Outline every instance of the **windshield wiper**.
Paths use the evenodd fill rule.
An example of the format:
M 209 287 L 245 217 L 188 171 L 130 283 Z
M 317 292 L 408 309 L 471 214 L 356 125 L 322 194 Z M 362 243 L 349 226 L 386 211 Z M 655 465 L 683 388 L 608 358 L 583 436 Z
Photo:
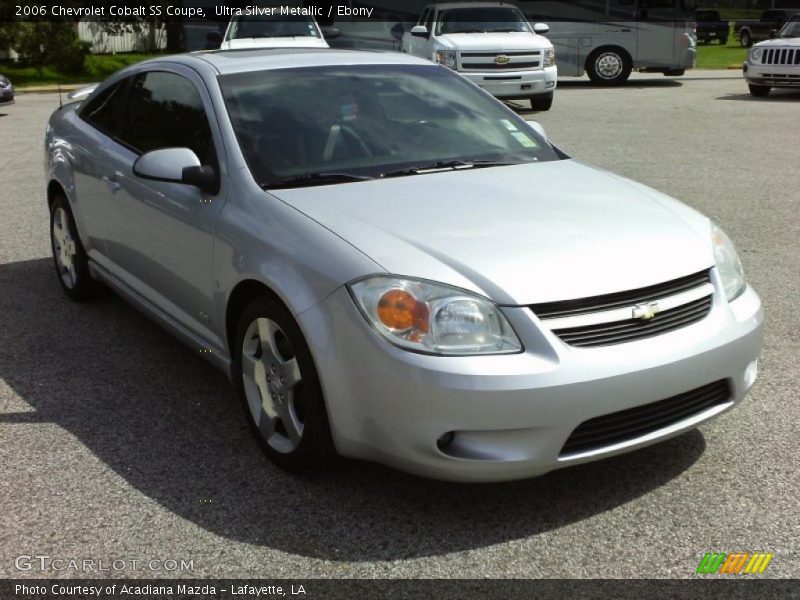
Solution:
M 279 189 L 320 185 L 354 182 L 371 180 L 373 177 L 349 173 L 327 172 L 322 172 L 318 173 L 312 173 L 277 179 L 259 185 L 264 189 Z
M 386 172 L 380 174 L 379 178 L 385 178 L 421 174 L 429 171 L 433 171 L 451 169 L 455 170 L 481 168 L 497 166 L 506 166 L 520 164 L 519 162 L 501 161 L 485 160 L 446 160 L 408 167 Z

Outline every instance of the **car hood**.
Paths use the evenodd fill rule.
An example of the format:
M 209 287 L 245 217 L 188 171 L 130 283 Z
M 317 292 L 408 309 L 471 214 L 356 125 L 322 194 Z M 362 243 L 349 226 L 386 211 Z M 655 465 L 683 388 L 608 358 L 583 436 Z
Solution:
M 282 48 L 286 47 L 290 48 L 294 47 L 307 48 L 327 48 L 329 47 L 325 40 L 314 36 L 295 36 L 291 37 L 274 37 L 252 38 L 242 38 L 227 40 L 221 46 L 222 49 L 239 49 L 262 48 Z
M 644 186 L 570 159 L 543 163 L 444 172 L 339 185 L 277 190 L 272 193 L 349 242 L 391 273 L 433 280 L 479 292 L 501 304 L 521 305 L 585 297 L 639 288 L 698 272 L 714 265 L 707 219 L 678 202 Z
M 796 46 L 800 47 L 800 38 L 796 37 L 790 38 L 779 38 L 771 39 L 760 42 L 754 46 L 760 48 L 779 47 Z
M 439 39 L 444 41 L 453 48 L 462 51 L 515 51 L 537 49 L 549 47 L 550 43 L 546 38 L 532 33 L 520 32 L 505 32 L 503 33 L 478 33 L 448 34 L 442 35 Z

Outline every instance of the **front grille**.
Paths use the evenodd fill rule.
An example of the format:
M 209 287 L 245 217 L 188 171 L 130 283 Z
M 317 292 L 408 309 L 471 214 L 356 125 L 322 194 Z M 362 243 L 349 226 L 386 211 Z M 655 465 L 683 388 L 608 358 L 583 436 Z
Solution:
M 580 424 L 572 433 L 562 448 L 560 455 L 565 456 L 597 450 L 638 438 L 665 428 L 696 415 L 714 406 L 724 404 L 730 401 L 730 390 L 726 380 L 721 380 L 687 392 L 660 401 L 594 418 Z
M 473 70 L 499 70 L 522 69 L 530 69 L 539 67 L 539 61 L 521 61 L 519 62 L 511 62 L 504 64 L 498 64 L 493 62 L 485 63 L 475 63 L 463 62 L 461 68 Z
M 467 71 L 471 70 L 480 71 L 488 70 L 492 71 L 503 70 L 526 70 L 537 69 L 541 67 L 542 58 L 540 51 L 514 51 L 504 52 L 500 51 L 486 52 L 471 52 L 467 51 L 460 54 L 460 61 L 461 69 Z M 500 57 L 504 57 L 508 62 L 499 64 L 495 61 Z
M 530 307 L 540 319 L 546 319 L 592 313 L 639 304 L 656 300 L 688 290 L 710 282 L 710 271 L 706 270 L 701 272 L 667 282 L 634 290 L 573 300 L 538 304 Z
M 610 345 L 634 341 L 666 333 L 699 321 L 706 317 L 711 310 L 712 302 L 712 296 L 708 296 L 660 313 L 648 320 L 632 319 L 565 329 L 553 330 L 555 334 L 567 344 L 578 347 L 593 347 Z
M 564 342 L 572 346 L 585 348 L 611 345 L 630 342 L 670 332 L 697 322 L 705 318 L 711 312 L 713 287 L 711 285 L 710 270 L 701 272 L 664 283 L 629 291 L 574 300 L 535 305 L 531 307 L 534 312 L 550 330 Z
M 800 65 L 800 48 L 769 48 L 764 50 L 762 57 L 762 64 L 769 65 Z

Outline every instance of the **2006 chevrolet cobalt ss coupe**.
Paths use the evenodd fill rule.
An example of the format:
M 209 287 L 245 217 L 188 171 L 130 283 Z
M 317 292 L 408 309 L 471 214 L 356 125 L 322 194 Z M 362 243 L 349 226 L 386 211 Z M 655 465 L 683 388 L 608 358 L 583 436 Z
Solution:
M 301 469 L 338 454 L 377 461 L 425 476 L 464 481 L 493 481 L 520 478 L 642 447 L 685 431 L 739 403 L 755 380 L 764 319 L 759 298 L 746 283 L 733 244 L 717 226 L 690 208 L 647 187 L 570 159 L 515 113 L 449 69 L 403 55 L 324 50 L 206 52 L 147 61 L 115 74 L 82 102 L 55 111 L 46 133 L 47 192 L 56 272 L 67 295 L 79 301 L 90 296 L 96 280 L 106 282 L 229 374 L 266 453 L 282 468 Z

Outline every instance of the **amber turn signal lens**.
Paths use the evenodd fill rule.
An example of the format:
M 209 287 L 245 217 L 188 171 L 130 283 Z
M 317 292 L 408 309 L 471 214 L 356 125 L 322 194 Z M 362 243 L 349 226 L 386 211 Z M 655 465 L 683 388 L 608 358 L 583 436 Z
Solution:
M 378 302 L 377 313 L 379 319 L 387 327 L 398 330 L 406 330 L 412 327 L 423 332 L 429 332 L 429 312 L 427 307 L 424 303 L 420 302 L 409 292 L 399 289 L 393 289 L 383 294 Z

